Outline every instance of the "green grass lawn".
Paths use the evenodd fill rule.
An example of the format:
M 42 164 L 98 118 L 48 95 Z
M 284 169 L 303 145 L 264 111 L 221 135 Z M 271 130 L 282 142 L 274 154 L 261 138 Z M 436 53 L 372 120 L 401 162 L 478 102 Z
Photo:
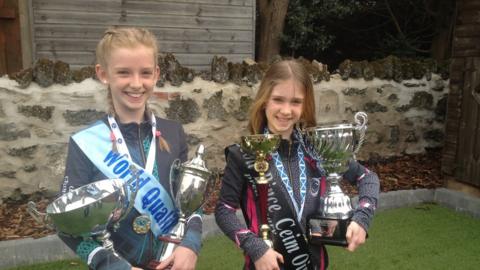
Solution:
M 398 269 L 480 269 L 480 219 L 476 219 L 433 204 L 426 204 L 415 207 L 401 208 L 378 213 L 370 229 L 368 242 L 353 253 L 337 247 L 328 247 L 330 259 L 330 269 L 379 269 L 383 270 Z M 201 270 L 214 269 L 241 269 L 243 262 L 241 253 L 230 240 L 223 236 L 215 236 L 205 240 L 199 260 L 197 269 Z M 22 267 L 14 270 L 53 269 L 88 269 L 77 261 L 63 261 L 53 263 Z
M 366 244 L 353 253 L 340 248 L 330 247 L 329 250 L 331 265 L 330 269 L 380 269 L 384 270 L 395 269 L 480 269 L 480 219 L 473 218 L 436 205 L 428 204 L 415 207 L 401 208 L 379 213 L 375 218 Z

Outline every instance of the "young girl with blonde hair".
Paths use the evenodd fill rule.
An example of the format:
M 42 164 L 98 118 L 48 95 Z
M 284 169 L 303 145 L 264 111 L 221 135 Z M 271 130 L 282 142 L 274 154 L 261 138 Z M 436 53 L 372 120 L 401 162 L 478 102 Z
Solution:
M 201 243 L 202 220 L 200 216 L 194 215 L 189 219 L 185 237 L 170 257 L 158 264 L 158 252 L 165 243 L 158 240 L 158 236 L 167 234 L 179 219 L 170 194 L 169 173 L 171 165 L 176 158 L 186 162 L 188 152 L 185 133 L 181 125 L 176 122 L 156 117 L 148 107 L 147 101 L 152 94 L 160 72 L 157 62 L 158 47 L 155 36 L 144 28 L 109 28 L 97 45 L 96 56 L 97 60 L 96 73 L 99 81 L 107 87 L 109 106 L 108 114 L 100 120 L 70 137 L 64 180 L 62 186 L 62 192 L 100 180 L 110 178 L 119 178 L 129 183 L 133 183 L 139 178 L 139 186 L 134 208 L 120 223 L 118 229 L 109 228 L 115 252 L 105 248 L 95 240 L 86 240 L 60 235 L 63 240 L 87 263 L 90 269 L 194 269 Z

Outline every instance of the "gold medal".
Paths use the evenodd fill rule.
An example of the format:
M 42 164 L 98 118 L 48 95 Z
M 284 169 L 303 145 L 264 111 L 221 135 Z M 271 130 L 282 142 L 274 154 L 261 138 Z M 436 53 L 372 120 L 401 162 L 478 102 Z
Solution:
M 146 215 L 140 215 L 135 218 L 132 225 L 133 226 L 133 230 L 138 234 L 146 234 L 150 229 L 151 223 L 150 218 Z

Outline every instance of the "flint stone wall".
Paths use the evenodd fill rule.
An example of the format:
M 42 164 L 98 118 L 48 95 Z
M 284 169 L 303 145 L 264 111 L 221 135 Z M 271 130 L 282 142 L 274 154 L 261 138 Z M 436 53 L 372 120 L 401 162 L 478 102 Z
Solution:
M 0 198 L 43 190 L 52 193 L 57 191 L 62 180 L 68 140 L 69 136 L 101 117 L 106 110 L 105 91 L 100 83 L 92 78 L 67 84 L 55 83 L 43 88 L 36 82 L 22 84 L 5 76 L 0 78 L 0 180 Z M 374 78 L 343 78 L 341 72 L 316 81 L 314 85 L 318 123 L 345 121 L 353 122 L 353 114 L 358 111 L 368 112 L 369 120 L 366 141 L 358 156 L 361 160 L 378 159 L 410 153 L 423 153 L 427 147 L 442 147 L 444 136 L 444 122 L 449 80 L 435 73 L 427 77 L 399 81 Z M 207 165 L 211 168 L 223 169 L 224 165 L 224 148 L 238 140 L 241 135 L 247 134 L 248 108 L 259 86 L 257 79 L 252 83 L 225 81 L 217 82 L 211 77 L 206 79 L 205 74 L 197 74 L 189 81 L 173 87 L 170 81 L 163 81 L 156 89 L 151 105 L 158 115 L 183 122 L 188 138 L 191 158 L 196 147 L 200 142 L 206 146 Z

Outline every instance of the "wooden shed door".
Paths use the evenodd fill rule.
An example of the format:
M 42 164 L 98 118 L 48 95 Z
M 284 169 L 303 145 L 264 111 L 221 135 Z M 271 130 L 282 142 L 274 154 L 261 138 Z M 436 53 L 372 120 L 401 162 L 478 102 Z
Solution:
M 478 187 L 480 187 L 480 57 L 473 57 L 471 58 L 467 58 L 465 76 L 464 81 L 462 107 L 462 112 L 459 135 L 458 162 L 459 167 L 458 176 L 460 181 L 468 183 Z
M 18 0 L 0 0 L 0 75 L 19 71 L 22 67 L 22 56 L 20 34 L 20 22 L 18 8 Z

